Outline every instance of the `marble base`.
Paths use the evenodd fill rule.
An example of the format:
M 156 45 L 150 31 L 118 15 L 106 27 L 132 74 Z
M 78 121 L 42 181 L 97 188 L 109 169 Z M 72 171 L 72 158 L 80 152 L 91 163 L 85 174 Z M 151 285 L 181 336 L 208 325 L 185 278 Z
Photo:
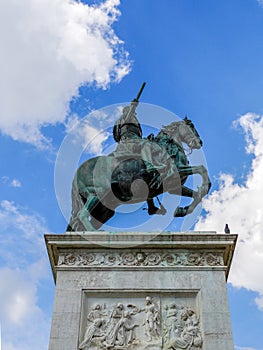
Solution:
M 213 232 L 173 233 L 132 233 L 80 232 L 80 233 L 57 235 L 45 235 L 47 247 L 56 286 L 49 350 L 101 350 L 105 349 L 156 350 L 164 349 L 213 350 L 234 350 L 226 288 L 226 283 L 237 238 L 237 235 L 217 234 Z

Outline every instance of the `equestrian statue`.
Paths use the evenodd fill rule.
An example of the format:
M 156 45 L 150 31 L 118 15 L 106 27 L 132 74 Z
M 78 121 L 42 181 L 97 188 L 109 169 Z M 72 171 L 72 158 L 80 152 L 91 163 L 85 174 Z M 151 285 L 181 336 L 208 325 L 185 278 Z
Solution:
M 97 230 L 113 216 L 118 205 L 147 201 L 149 215 L 165 215 L 166 211 L 157 196 L 166 193 L 192 198 L 192 202 L 188 206 L 175 208 L 174 217 L 183 217 L 193 212 L 202 199 L 209 191 L 211 184 L 207 170 L 203 165 L 195 166 L 190 166 L 184 148 L 184 143 L 192 150 L 202 148 L 202 141 L 192 122 L 186 117 L 181 121 L 177 121 L 162 127 L 158 135 L 150 134 L 147 138 L 142 138 L 142 129 L 137 117 L 136 109 L 141 94 L 145 86 L 144 82 L 139 92 L 129 106 L 124 107 L 121 116 L 116 122 L 113 128 L 113 136 L 117 144 L 116 150 L 106 156 L 99 156 L 85 161 L 78 169 L 75 175 L 72 186 L 72 212 L 67 231 L 92 231 Z M 202 185 L 195 190 L 184 186 L 188 176 L 198 174 L 202 177 Z M 154 203 L 154 197 L 159 202 L 159 208 Z

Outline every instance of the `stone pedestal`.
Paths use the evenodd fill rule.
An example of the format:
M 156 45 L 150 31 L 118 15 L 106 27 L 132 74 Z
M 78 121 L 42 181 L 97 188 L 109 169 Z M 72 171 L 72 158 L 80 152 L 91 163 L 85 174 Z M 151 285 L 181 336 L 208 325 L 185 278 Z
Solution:
M 83 234 L 46 235 L 45 237 L 56 286 L 49 350 L 100 350 L 104 349 L 155 350 L 165 349 L 212 350 L 234 350 L 226 288 L 226 281 L 229 271 L 237 237 L 236 235 L 217 234 L 212 232 L 176 233 L 117 233 L 91 232 Z

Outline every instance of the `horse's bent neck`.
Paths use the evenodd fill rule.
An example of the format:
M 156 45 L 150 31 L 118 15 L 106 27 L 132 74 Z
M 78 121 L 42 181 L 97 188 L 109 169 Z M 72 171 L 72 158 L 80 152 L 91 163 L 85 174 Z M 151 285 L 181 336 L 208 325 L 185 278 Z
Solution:
M 166 132 L 161 130 L 158 135 L 157 134 L 156 140 L 159 144 L 165 147 L 169 155 L 170 154 L 174 154 L 175 149 L 176 149 L 184 154 L 185 153 L 184 150 L 180 137 L 179 133 L 176 133 L 173 137 Z

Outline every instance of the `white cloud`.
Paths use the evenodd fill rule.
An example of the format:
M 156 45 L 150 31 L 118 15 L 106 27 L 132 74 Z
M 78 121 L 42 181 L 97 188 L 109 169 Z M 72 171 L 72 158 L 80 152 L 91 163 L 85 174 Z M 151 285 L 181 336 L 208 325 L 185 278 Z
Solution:
M 16 179 L 13 179 L 10 184 L 11 187 L 21 187 L 22 185 L 20 181 Z
M 47 283 L 46 278 L 50 277 L 49 268 L 44 246 L 43 233 L 47 231 L 45 224 L 44 219 L 35 214 L 27 213 L 26 209 L 20 207 L 9 201 L 5 200 L 0 203 L 0 225 L 1 229 L 0 242 L 0 280 L 5 282 L 0 284 L 0 298 L 1 302 L 0 315 L 2 330 L 2 343 L 3 349 L 14 350 L 12 349 L 26 350 L 36 348 L 42 350 L 46 349 L 48 344 L 50 324 L 50 315 L 46 315 L 39 305 L 40 290 L 43 283 Z
M 83 133 L 85 141 L 86 151 L 91 154 L 98 155 L 102 153 L 102 146 L 104 141 L 108 138 L 109 134 L 108 132 L 98 130 L 94 127 L 90 125 L 86 124 L 84 130 L 83 128 Z
M 88 83 L 104 88 L 111 82 L 118 82 L 130 71 L 130 64 L 126 53 L 123 48 L 123 43 L 116 35 L 111 25 L 117 20 L 120 13 L 118 9 L 119 0 L 106 0 L 100 4 L 94 5 L 89 5 L 73 0 L 8 0 L 0 3 L 0 37 L 1 45 L 0 68 L 1 79 L 0 94 L 1 110 L 0 127 L 1 131 L 17 140 L 32 143 L 39 147 L 49 147 L 49 141 L 41 132 L 41 127 L 51 124 L 64 122 L 69 108 L 69 102 L 73 96 L 77 96 L 79 86 Z
M 11 187 L 13 187 L 18 188 L 22 186 L 22 184 L 19 180 L 14 178 L 15 179 L 11 179 L 7 176 L 2 176 L 1 180 L 3 181 L 1 182 Z
M 250 113 L 240 117 L 235 124 L 241 126 L 245 133 L 247 145 L 246 152 L 253 155 L 251 168 L 243 184 L 239 184 L 235 182 L 233 175 L 229 174 L 221 174 L 219 180 L 220 184 L 218 190 L 213 191 L 204 201 L 203 204 L 207 214 L 205 218 L 201 218 L 195 227 L 196 230 L 215 230 L 222 232 L 225 223 L 229 224 L 231 231 L 239 233 L 239 238 L 234 257 L 229 280 L 236 287 L 242 287 L 259 293 L 258 297 L 255 300 L 259 308 L 263 310 L 263 270 L 260 268 L 263 264 L 263 238 L 262 234 L 263 220 L 263 208 L 262 204 L 263 186 L 262 176 L 263 172 L 263 117 Z
M 101 113 L 98 113 L 98 111 L 94 111 L 84 119 L 80 120 L 77 116 L 73 116 L 67 121 L 66 126 L 67 136 L 72 139 L 72 143 L 81 143 L 81 149 L 90 154 L 90 155 L 94 155 L 98 156 L 98 155 L 102 154 L 103 147 L 103 143 L 107 140 L 110 134 L 109 132 L 99 125 L 100 121 Z M 96 123 L 94 123 L 94 117 L 97 118 Z M 107 114 L 103 116 L 107 119 Z

